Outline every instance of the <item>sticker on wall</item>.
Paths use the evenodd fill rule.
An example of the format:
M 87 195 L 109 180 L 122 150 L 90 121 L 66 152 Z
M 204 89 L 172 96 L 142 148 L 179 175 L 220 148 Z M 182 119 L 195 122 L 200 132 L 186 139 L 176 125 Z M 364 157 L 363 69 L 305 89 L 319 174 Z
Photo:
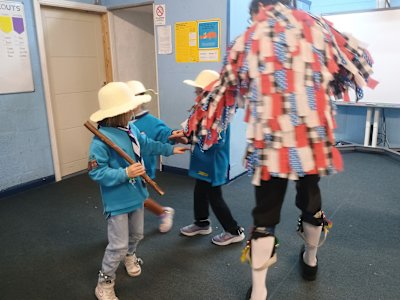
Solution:
M 165 4 L 155 4 L 154 7 L 153 15 L 154 17 L 154 25 L 157 26 L 161 25 L 161 26 L 166 24 L 166 8 Z
M 220 19 L 212 19 L 210 20 L 203 20 L 183 22 L 179 22 L 175 23 L 175 35 L 176 61 L 181 63 L 194 62 L 220 62 L 220 32 L 221 24 Z
M 16 93 L 23 92 L 29 92 L 34 90 L 28 40 L 27 36 L 24 9 L 23 3 L 18 2 L 0 1 L 0 59 L 1 63 L 0 74 L 0 94 Z

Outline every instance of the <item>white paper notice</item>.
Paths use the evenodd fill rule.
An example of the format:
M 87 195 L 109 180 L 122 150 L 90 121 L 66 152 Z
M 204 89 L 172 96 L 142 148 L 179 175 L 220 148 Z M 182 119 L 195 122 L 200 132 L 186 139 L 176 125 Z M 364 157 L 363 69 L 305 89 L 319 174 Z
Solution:
M 199 53 L 199 61 L 201 62 L 205 62 L 218 61 L 218 50 L 200 50 Z
M 189 46 L 193 47 L 197 46 L 197 33 L 195 32 L 190 32 L 189 35 Z
M 171 25 L 167 25 L 169 26 L 158 26 L 157 29 L 157 36 L 158 54 L 171 54 L 172 52 L 172 42 Z

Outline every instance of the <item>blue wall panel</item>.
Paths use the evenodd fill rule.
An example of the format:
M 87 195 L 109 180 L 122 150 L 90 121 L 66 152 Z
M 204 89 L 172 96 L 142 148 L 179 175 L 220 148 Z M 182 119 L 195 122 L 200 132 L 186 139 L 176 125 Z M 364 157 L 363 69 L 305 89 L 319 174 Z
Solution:
M 43 178 L 54 176 L 54 169 L 52 161 L 52 157 L 46 110 L 39 53 L 37 40 L 33 6 L 33 0 L 25 0 L 20 2 L 24 3 L 25 17 L 34 82 L 34 92 L 26 93 L 4 94 L 0 94 L 0 195 L 5 190 L 39 180 Z M 93 4 L 94 0 L 76 0 L 73 2 L 79 2 L 89 4 Z
M 0 178 L 0 192 L 8 188 L 49 176 L 54 175 L 52 160 L 44 96 L 41 77 L 41 71 L 33 12 L 32 1 L 23 1 L 24 5 L 26 23 L 34 82 L 35 91 L 27 93 L 5 94 L 0 95 L 0 163 L 1 167 Z
M 390 4 L 391 2 L 391 7 L 400 7 L 400 0 L 391 0 L 391 1 Z
M 172 34 L 173 54 L 169 55 L 158 55 L 157 59 L 159 91 L 160 115 L 163 120 L 172 127 L 179 127 L 180 123 L 186 119 L 188 115 L 188 109 L 193 105 L 195 97 L 193 88 L 181 82 L 186 79 L 194 79 L 199 72 L 204 69 L 212 69 L 219 72 L 222 65 L 220 62 L 206 63 L 177 63 L 175 56 L 175 49 L 174 23 L 179 22 L 217 18 L 221 19 L 221 53 L 222 57 L 226 53 L 227 33 L 227 0 L 204 0 L 200 1 L 196 0 L 187 0 L 183 1 L 169 0 L 156 0 L 156 4 L 166 4 L 166 25 L 172 25 Z M 164 165 L 180 168 L 187 169 L 189 160 L 188 155 L 175 155 L 163 159 Z

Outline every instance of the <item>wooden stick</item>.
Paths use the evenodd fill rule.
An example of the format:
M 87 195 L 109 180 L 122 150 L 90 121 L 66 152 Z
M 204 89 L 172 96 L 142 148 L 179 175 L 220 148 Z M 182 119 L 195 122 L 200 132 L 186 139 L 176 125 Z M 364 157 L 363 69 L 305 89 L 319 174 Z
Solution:
M 83 125 L 102 141 L 114 150 L 131 165 L 135 163 L 136 163 L 131 157 L 118 146 L 114 143 L 107 137 L 103 134 L 88 121 Z M 158 186 L 156 182 L 151 179 L 147 174 L 145 174 L 141 176 L 149 185 L 153 187 L 155 191 L 157 191 L 160 195 L 164 195 L 165 194 L 163 190 Z

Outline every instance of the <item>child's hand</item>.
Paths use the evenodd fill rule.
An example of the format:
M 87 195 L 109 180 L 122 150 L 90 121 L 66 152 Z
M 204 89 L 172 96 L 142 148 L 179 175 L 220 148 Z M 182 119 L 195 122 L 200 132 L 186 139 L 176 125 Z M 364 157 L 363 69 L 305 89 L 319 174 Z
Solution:
M 174 130 L 170 136 L 168 138 L 169 140 L 173 140 L 177 143 L 187 144 L 188 143 L 188 139 L 184 134 L 183 130 Z
M 140 163 L 135 163 L 126 168 L 126 173 L 129 178 L 133 178 L 144 175 L 145 174 L 145 170 L 144 166 Z
M 184 154 L 186 151 L 190 151 L 190 148 L 180 147 L 174 147 L 173 152 L 175 154 Z

